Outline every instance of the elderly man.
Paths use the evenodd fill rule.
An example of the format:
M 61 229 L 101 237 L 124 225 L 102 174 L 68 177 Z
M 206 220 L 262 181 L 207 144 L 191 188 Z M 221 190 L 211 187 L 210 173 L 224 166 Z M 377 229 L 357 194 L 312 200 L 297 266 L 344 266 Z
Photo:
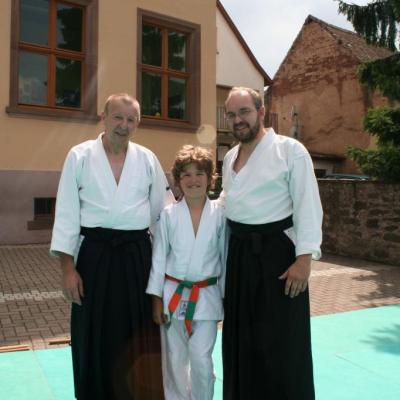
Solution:
M 105 130 L 94 140 L 89 140 L 72 148 L 66 158 L 58 189 L 55 221 L 51 246 L 51 254 L 59 256 L 62 270 L 62 284 L 65 297 L 72 302 L 71 327 L 71 337 L 75 395 L 78 400 L 102 400 L 139 399 L 158 400 L 163 398 L 161 374 L 159 329 L 152 321 L 151 299 L 145 292 L 151 265 L 151 246 L 148 229 L 156 220 L 163 206 L 172 199 L 164 173 L 155 155 L 149 150 L 130 141 L 140 122 L 140 107 L 137 101 L 127 94 L 113 94 L 106 102 L 102 116 Z
M 312 255 L 317 259 L 320 255 L 322 210 L 311 158 L 302 144 L 288 137 L 277 135 L 272 128 L 266 129 L 263 124 L 265 112 L 260 95 L 252 89 L 239 87 L 231 90 L 225 103 L 226 118 L 239 144 L 228 152 L 224 159 L 222 200 L 225 204 L 226 214 L 231 233 L 227 265 L 225 300 L 225 316 L 223 334 L 224 400 L 264 399 L 279 400 L 311 400 L 315 399 L 311 350 L 308 282 Z

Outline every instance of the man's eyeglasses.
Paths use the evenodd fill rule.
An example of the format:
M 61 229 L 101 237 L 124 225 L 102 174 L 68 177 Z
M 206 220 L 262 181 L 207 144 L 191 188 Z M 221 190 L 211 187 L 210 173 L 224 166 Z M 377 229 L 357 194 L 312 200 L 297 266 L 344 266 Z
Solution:
M 229 112 L 225 113 L 225 117 L 228 122 L 231 122 L 235 120 L 237 116 L 242 119 L 245 119 L 251 112 L 256 111 L 258 111 L 256 109 L 242 108 L 240 109 L 239 109 L 237 113 Z

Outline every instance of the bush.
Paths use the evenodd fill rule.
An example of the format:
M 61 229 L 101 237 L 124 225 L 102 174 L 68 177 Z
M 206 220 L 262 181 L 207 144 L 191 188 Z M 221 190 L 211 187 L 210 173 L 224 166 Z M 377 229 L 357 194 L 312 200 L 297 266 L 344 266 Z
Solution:
M 377 137 L 377 150 L 364 150 L 350 146 L 347 149 L 347 154 L 351 159 L 357 163 L 363 173 L 372 177 L 378 180 L 395 183 L 400 181 L 400 108 L 395 108 L 383 107 L 370 110 L 364 120 L 364 129 L 372 136 Z
M 370 110 L 364 120 L 364 129 L 370 134 L 377 137 L 378 146 L 386 146 L 386 145 L 399 147 L 400 152 L 400 108 L 382 107 Z
M 393 147 L 381 148 L 377 150 L 363 150 L 352 147 L 348 147 L 347 152 L 350 158 L 358 164 L 363 173 L 372 177 L 377 180 L 393 183 L 397 183 L 400 182 L 400 149 Z

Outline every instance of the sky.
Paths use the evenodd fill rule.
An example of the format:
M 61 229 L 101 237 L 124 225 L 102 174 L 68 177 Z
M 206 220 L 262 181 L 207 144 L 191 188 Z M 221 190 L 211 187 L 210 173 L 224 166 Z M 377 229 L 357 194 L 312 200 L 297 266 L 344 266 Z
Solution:
M 271 78 L 272 78 L 286 55 L 308 15 L 310 14 L 330 24 L 353 31 L 353 28 L 344 15 L 338 15 L 338 2 L 334 0 L 221 0 L 221 2 L 260 64 Z M 351 0 L 347 2 L 359 5 L 365 5 L 372 0 Z

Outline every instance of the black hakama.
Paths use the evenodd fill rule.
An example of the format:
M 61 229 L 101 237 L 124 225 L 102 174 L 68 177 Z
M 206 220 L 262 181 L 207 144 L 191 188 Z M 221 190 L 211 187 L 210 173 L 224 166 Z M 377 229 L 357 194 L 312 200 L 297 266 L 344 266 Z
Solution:
M 159 327 L 152 322 L 151 297 L 145 294 L 151 265 L 151 244 L 147 230 L 135 231 L 125 231 L 101 228 L 82 228 L 81 232 L 84 237 L 80 250 L 76 267 L 83 281 L 84 295 L 81 306 L 73 304 L 71 320 L 71 337 L 75 395 L 78 400 L 163 400 Z
M 231 231 L 228 255 L 224 305 L 225 309 L 225 317 L 223 327 L 223 400 L 246 400 L 251 399 L 262 400 L 313 400 L 315 396 L 314 391 L 310 328 L 309 294 L 308 289 L 294 298 L 284 295 L 285 282 L 278 279 L 295 260 L 295 247 L 284 231 L 293 225 L 290 217 L 284 220 L 264 225 L 247 225 L 228 221 Z

